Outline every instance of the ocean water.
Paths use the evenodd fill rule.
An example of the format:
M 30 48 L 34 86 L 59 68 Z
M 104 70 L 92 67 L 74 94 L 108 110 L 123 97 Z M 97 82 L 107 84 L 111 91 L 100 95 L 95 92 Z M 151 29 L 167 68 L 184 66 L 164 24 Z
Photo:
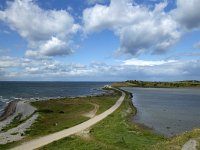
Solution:
M 194 128 L 200 128 L 200 89 L 181 89 L 153 88 L 122 88 L 125 90 L 133 93 L 133 102 L 136 107 L 138 112 L 135 117 L 133 117 L 134 122 L 142 124 L 152 129 L 156 132 L 164 135 L 169 137 L 190 130 Z
M 45 99 L 62 97 L 73 96 L 97 95 L 106 92 L 100 89 L 105 85 L 110 84 L 112 83 L 106 82 L 0 82 L 0 112 L 1 114 L 3 110 L 8 102 L 15 99 L 28 99 L 26 100 L 33 99 Z

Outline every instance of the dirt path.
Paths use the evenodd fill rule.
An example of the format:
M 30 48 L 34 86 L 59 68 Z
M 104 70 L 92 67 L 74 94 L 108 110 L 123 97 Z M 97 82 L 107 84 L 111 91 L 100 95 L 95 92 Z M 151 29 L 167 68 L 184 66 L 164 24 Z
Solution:
M 53 142 L 59 140 L 63 138 L 74 134 L 84 130 L 88 128 L 102 120 L 112 113 L 120 106 L 123 101 L 125 97 L 125 94 L 122 90 L 122 95 L 114 105 L 106 111 L 80 124 L 75 126 L 68 129 L 63 130 L 46 136 L 30 141 L 12 149 L 13 150 L 31 150 L 36 149 L 43 146 Z
M 88 112 L 82 115 L 90 118 L 96 117 L 95 116 L 99 108 L 99 105 L 98 105 L 94 103 L 89 103 L 94 106 L 94 109 L 89 112 Z

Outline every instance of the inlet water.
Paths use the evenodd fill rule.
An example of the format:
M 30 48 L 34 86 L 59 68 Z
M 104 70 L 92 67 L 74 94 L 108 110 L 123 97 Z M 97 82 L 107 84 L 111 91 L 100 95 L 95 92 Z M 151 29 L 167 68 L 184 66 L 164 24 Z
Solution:
M 194 128 L 200 128 L 200 89 L 189 89 L 155 88 L 129 88 L 122 88 L 129 92 L 133 93 L 133 101 L 134 105 L 137 109 L 137 113 L 133 120 L 138 123 L 142 124 L 148 127 L 153 129 L 153 130 L 166 136 L 172 136 L 181 133 L 185 131 L 191 130 Z

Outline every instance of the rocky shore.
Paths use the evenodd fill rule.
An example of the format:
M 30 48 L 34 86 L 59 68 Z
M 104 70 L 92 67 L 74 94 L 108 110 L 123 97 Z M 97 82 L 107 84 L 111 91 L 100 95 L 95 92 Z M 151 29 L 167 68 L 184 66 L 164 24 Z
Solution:
M 37 119 L 38 115 L 36 112 L 35 114 L 36 108 L 31 105 L 30 104 L 28 101 L 11 101 L 5 109 L 4 113 L 1 115 L 0 120 L 0 144 L 5 144 L 10 142 L 17 141 L 21 139 L 26 135 L 24 134 L 27 129 L 31 127 L 32 123 Z M 19 115 L 20 113 L 20 120 L 24 120 L 23 122 L 16 127 L 10 129 L 4 132 L 2 129 L 7 126 L 7 125 L 12 124 L 13 119 Z
M 7 106 L 4 111 L 4 112 L 0 117 L 0 121 L 2 121 L 6 119 L 10 116 L 14 114 L 16 110 L 16 108 L 18 101 L 11 101 Z

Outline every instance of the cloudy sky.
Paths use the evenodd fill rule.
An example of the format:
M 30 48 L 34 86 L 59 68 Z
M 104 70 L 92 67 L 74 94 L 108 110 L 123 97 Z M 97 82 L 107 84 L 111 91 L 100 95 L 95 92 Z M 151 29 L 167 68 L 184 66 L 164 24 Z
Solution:
M 145 80 L 168 81 L 193 79 L 200 80 L 200 7 L 199 0 L 0 0 L 0 80 L 4 81 L 9 80 L 22 80 L 29 81 L 44 80 L 51 81 L 121 81 L 130 79 Z

